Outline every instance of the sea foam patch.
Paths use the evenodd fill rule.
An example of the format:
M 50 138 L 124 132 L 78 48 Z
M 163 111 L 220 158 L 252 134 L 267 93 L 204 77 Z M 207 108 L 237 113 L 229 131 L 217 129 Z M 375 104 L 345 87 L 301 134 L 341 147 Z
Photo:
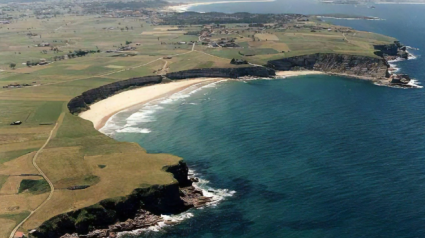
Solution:
M 226 189 L 220 189 L 214 188 L 209 185 L 210 181 L 203 179 L 201 175 L 197 173 L 193 170 L 189 170 L 189 177 L 194 177 L 198 179 L 198 182 L 194 183 L 193 186 L 198 189 L 202 190 L 204 197 L 208 197 L 212 198 L 210 202 L 206 204 L 207 208 L 209 206 L 215 206 L 220 202 L 224 200 L 229 197 L 231 197 L 237 192 L 232 190 Z
M 189 178 L 195 178 L 199 181 L 192 184 L 197 189 L 202 190 L 203 196 L 211 198 L 211 202 L 207 203 L 205 207 L 213 207 L 217 206 L 219 202 L 224 200 L 229 197 L 231 197 L 237 192 L 232 190 L 224 189 L 219 189 L 213 188 L 209 186 L 210 181 L 198 177 L 199 175 L 193 170 L 189 170 L 188 175 Z M 194 214 L 190 210 L 180 214 L 172 215 L 161 215 L 162 221 L 154 225 L 147 228 L 144 228 L 131 231 L 119 232 L 116 237 L 137 237 L 144 233 L 149 232 L 159 232 L 162 228 L 180 223 L 185 220 L 194 217 Z M 204 208 L 204 207 L 200 207 L 199 210 Z
M 125 118 L 122 116 L 130 111 L 129 109 L 120 112 L 111 117 L 100 131 L 105 134 L 111 136 L 115 133 L 136 133 L 147 134 L 151 132 L 151 129 L 149 127 L 149 123 L 155 122 L 158 119 L 154 116 L 158 111 L 163 110 L 166 105 L 176 103 L 186 99 L 206 88 L 217 88 L 218 83 L 228 81 L 226 80 L 215 81 L 217 82 L 208 83 L 202 82 L 191 86 L 181 91 L 172 94 L 168 96 L 157 99 L 145 104 L 138 110 Z M 182 103 L 185 104 L 196 105 L 198 104 L 190 102 L 192 103 Z
M 151 132 L 151 130 L 147 128 L 130 127 L 126 127 L 118 130 L 116 130 L 116 132 L 125 133 L 139 133 L 146 134 Z

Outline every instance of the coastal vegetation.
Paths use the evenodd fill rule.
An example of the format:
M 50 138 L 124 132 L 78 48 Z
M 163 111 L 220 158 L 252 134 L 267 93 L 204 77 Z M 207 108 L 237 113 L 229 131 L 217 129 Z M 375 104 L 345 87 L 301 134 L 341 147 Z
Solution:
M 92 15 L 63 14 L 47 18 L 37 18 L 32 15 L 19 17 L 26 11 L 18 8 L 8 14 L 12 16 L 13 21 L 1 27 L 0 58 L 0 160 L 0 237 L 8 237 L 16 225 L 23 221 L 32 211 L 37 210 L 18 229 L 25 232 L 41 226 L 54 217 L 66 213 L 78 224 L 88 223 L 91 218 L 84 209 L 96 209 L 99 203 L 119 198 L 123 199 L 136 191 L 148 191 L 153 186 L 175 186 L 176 178 L 163 168 L 178 165 L 182 158 L 167 154 L 149 154 L 137 144 L 116 141 L 97 131 L 90 122 L 70 113 L 67 105 L 70 100 L 92 89 L 129 79 L 153 75 L 161 79 L 164 75 L 174 79 L 187 78 L 187 75 L 175 72 L 206 68 L 226 68 L 228 72 L 240 72 L 232 69 L 247 66 L 230 63 L 234 59 L 265 66 L 269 61 L 311 54 L 345 54 L 381 59 L 373 45 L 390 45 L 397 39 L 373 33 L 357 31 L 346 27 L 337 26 L 321 21 L 317 17 L 298 15 L 288 15 L 284 16 L 239 14 L 238 20 L 218 13 L 203 15 L 198 13 L 166 14 L 150 11 L 137 17 L 120 18 L 108 13 Z M 122 3 L 114 3 L 110 8 L 119 9 L 119 13 L 130 7 Z M 32 64 L 29 68 L 27 62 L 47 62 L 46 64 Z M 49 42 L 51 46 L 39 47 L 42 42 Z M 20 125 L 9 125 L 16 121 L 22 121 Z M 48 59 L 65 56 L 56 61 Z M 222 20 L 216 22 L 216 15 Z M 34 163 L 43 171 L 43 175 Z M 16 62 L 13 68 L 11 61 Z

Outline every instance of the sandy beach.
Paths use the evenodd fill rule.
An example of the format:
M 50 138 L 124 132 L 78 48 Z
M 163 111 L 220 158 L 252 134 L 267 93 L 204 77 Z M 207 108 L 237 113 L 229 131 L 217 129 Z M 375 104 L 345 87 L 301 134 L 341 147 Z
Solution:
M 136 105 L 146 103 L 155 99 L 167 96 L 199 83 L 208 83 L 224 79 L 221 78 L 200 78 L 198 79 L 182 80 L 169 83 L 153 85 L 139 88 L 133 90 L 125 91 L 90 105 L 90 110 L 81 113 L 78 115 L 82 118 L 93 122 L 94 126 L 97 130 L 101 129 L 106 123 L 110 117 L 119 112 Z
M 292 77 L 296 76 L 311 75 L 326 74 L 320 71 L 312 71 L 304 70 L 302 71 L 276 71 L 276 76 L 279 77 Z
M 192 79 L 176 81 L 168 83 L 148 86 L 122 92 L 90 105 L 90 110 L 81 113 L 78 115 L 82 118 L 93 122 L 94 126 L 97 130 L 101 129 L 106 123 L 110 117 L 119 112 L 136 105 L 145 103 L 160 98 L 165 97 L 194 85 L 201 83 L 208 83 L 216 81 L 223 80 L 223 78 L 200 78 L 196 79 Z M 276 77 L 290 77 L 306 75 L 325 74 L 319 71 L 276 71 Z
M 190 7 L 202 5 L 220 4 L 227 3 L 240 3 L 259 2 L 273 2 L 276 0 L 244 0 L 242 1 L 223 1 L 205 2 L 198 2 L 188 3 L 184 3 L 180 5 L 167 7 L 167 10 L 170 11 L 179 12 L 183 12 L 187 11 Z

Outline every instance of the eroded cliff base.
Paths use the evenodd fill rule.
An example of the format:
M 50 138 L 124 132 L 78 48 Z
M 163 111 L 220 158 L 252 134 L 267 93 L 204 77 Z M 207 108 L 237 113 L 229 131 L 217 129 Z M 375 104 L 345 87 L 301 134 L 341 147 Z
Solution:
M 134 218 L 130 218 L 122 222 L 118 222 L 103 229 L 96 229 L 84 235 L 76 233 L 63 235 L 61 238 L 83 237 L 92 238 L 105 238 L 109 237 L 112 238 L 117 237 L 120 232 L 132 231 L 142 229 L 146 229 L 150 227 L 159 226 L 162 224 L 169 225 L 173 225 L 179 222 L 176 221 L 168 220 L 159 215 L 143 209 L 139 209 L 136 214 Z M 186 207 L 192 207 L 197 208 L 205 206 L 210 202 L 211 202 L 211 198 L 203 196 L 203 192 L 200 190 L 192 186 L 188 186 L 180 189 L 181 200 L 184 201 Z
M 145 228 L 156 225 L 161 222 L 167 222 L 161 216 L 161 214 L 178 214 L 193 208 L 204 206 L 212 200 L 204 196 L 202 191 L 192 186 L 192 182 L 197 180 L 188 178 L 188 168 L 185 162 L 181 161 L 177 164 L 172 166 L 165 167 L 164 170 L 174 175 L 175 183 L 167 185 L 157 185 L 145 188 L 136 189 L 128 196 L 103 200 L 92 206 L 56 216 L 45 222 L 31 234 L 31 237 L 42 238 L 75 237 L 113 237 L 117 232 L 128 231 Z

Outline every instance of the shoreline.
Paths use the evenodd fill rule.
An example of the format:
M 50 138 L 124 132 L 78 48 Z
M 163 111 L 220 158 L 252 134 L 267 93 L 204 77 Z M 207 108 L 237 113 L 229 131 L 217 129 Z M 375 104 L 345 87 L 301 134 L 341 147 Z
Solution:
M 108 120 L 114 115 L 122 111 L 135 106 L 147 103 L 156 99 L 168 96 L 200 83 L 209 83 L 224 79 L 220 78 L 198 78 L 196 79 L 189 79 L 147 86 L 124 91 L 90 105 L 90 109 L 79 114 L 78 116 L 93 123 L 95 129 L 99 130 L 104 127 Z
M 223 78 L 197 78 L 193 79 L 188 79 L 146 86 L 125 91 L 119 93 L 90 105 L 90 109 L 79 114 L 78 116 L 84 119 L 92 122 L 95 129 L 98 130 L 102 129 L 110 118 L 116 114 L 122 111 L 135 106 L 145 104 L 154 100 L 168 96 L 186 89 L 197 84 L 216 82 L 222 80 L 233 80 L 235 79 Z M 283 78 L 310 75 L 324 75 L 324 72 L 303 70 L 304 71 L 276 71 L 276 78 Z
M 144 86 L 130 90 L 126 90 L 97 102 L 90 105 L 90 109 L 79 114 L 78 116 L 84 119 L 92 122 L 95 129 L 99 130 L 103 128 L 111 117 L 122 111 L 137 105 L 145 104 L 156 99 L 166 97 L 200 83 L 207 83 L 216 82 L 222 80 L 236 80 L 234 79 L 216 77 L 218 78 L 199 78 L 187 79 L 152 85 Z M 275 71 L 276 75 L 275 78 L 284 78 L 311 75 L 321 75 L 338 76 L 361 79 L 371 81 L 380 85 L 390 86 L 389 82 L 368 77 L 338 73 L 317 71 L 305 70 L 299 71 Z
M 276 0 L 245 0 L 241 1 L 224 1 L 204 2 L 200 2 L 188 3 L 184 3 L 181 5 L 169 6 L 164 9 L 164 10 L 176 12 L 184 12 L 188 11 L 188 9 L 194 6 L 205 5 L 217 4 L 232 3 L 242 3 L 261 2 L 273 2 Z

